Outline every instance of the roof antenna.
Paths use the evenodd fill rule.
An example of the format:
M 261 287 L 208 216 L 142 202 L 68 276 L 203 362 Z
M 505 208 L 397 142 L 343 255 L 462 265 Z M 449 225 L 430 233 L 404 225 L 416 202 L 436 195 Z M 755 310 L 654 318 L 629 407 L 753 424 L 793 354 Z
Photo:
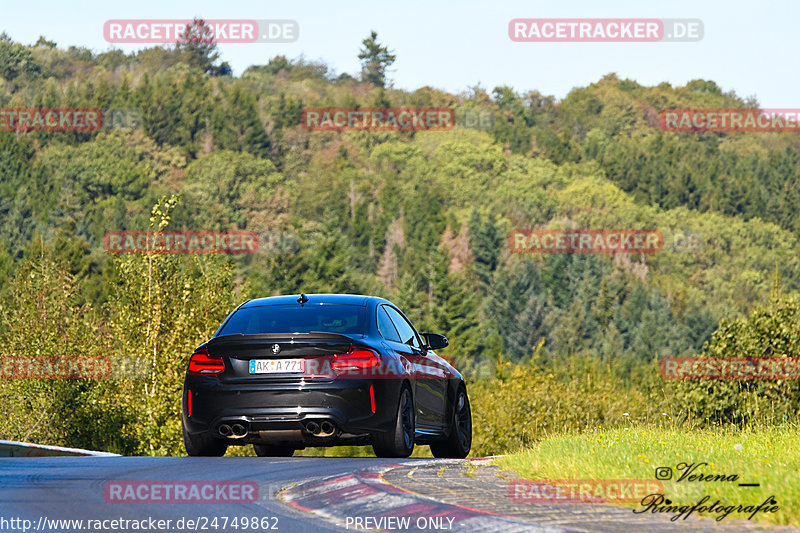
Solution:
M 303 293 L 302 292 L 297 300 L 297 302 L 301 304 L 301 307 L 307 302 L 309 301 L 308 297 Z

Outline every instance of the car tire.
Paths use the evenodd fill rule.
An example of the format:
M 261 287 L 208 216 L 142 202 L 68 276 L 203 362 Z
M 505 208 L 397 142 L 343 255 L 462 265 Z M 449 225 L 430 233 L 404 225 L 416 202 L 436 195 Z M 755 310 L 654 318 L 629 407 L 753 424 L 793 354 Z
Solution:
M 472 434 L 472 427 L 471 410 L 466 389 L 462 384 L 458 390 L 453 410 L 453 415 L 450 424 L 448 437 L 442 441 L 431 443 L 430 448 L 433 456 L 437 458 L 465 458 L 469 453 L 471 448 Z
M 257 456 L 262 457 L 292 457 L 295 451 L 295 448 L 288 446 L 265 445 L 253 444 L 253 449 Z
M 415 411 L 411 391 L 408 385 L 403 385 L 399 397 L 394 426 L 390 432 L 376 434 L 373 438 L 373 449 L 376 457 L 397 458 L 409 457 L 414 450 L 415 426 Z
M 187 432 L 186 428 L 182 425 L 184 446 L 186 451 L 189 456 L 214 457 L 219 457 L 224 456 L 227 450 L 228 446 L 224 441 L 209 436 L 205 434 L 200 434 L 192 435 Z

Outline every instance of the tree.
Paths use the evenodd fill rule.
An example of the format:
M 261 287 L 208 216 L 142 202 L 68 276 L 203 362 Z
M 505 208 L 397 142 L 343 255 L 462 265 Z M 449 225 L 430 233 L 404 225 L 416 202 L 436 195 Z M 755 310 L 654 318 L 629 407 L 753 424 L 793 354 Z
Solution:
M 268 136 L 258 111 L 258 104 L 256 96 L 252 92 L 245 89 L 240 83 L 228 86 L 220 92 L 218 99 L 215 103 L 211 118 L 215 144 L 221 149 L 230 150 L 241 150 L 257 156 L 269 157 L 271 142 Z
M 232 281 L 232 268 L 228 260 L 215 254 L 200 256 L 149 253 L 125 255 L 115 258 L 114 264 L 119 281 L 107 307 L 109 319 L 108 332 L 115 345 L 114 353 L 137 355 L 144 373 L 136 379 L 120 380 L 118 394 L 109 400 L 122 407 L 123 412 L 134 413 L 134 419 L 125 424 L 124 433 L 135 437 L 138 453 L 152 455 L 174 455 L 182 452 L 180 411 L 182 379 L 192 351 L 210 336 L 234 306 L 236 297 Z M 171 213 L 181 197 L 160 198 L 151 211 L 149 231 L 164 231 L 170 223 Z
M 511 87 L 503 86 L 494 88 L 493 93 L 494 100 L 499 108 L 497 119 L 494 123 L 493 134 L 497 140 L 507 146 L 512 151 L 516 153 L 526 153 L 530 150 L 532 133 L 530 128 L 531 124 L 526 115 L 526 110 L 523 102 Z
M 105 356 L 113 352 L 98 320 L 98 315 L 90 305 L 80 303 L 80 283 L 70 272 L 57 246 L 46 244 L 38 234 L 30 243 L 22 260 L 0 299 L 0 341 L 3 347 L 3 357 L 20 357 L 25 358 L 54 357 L 63 361 Z M 119 411 L 114 409 L 94 409 L 86 400 L 102 385 L 97 380 L 81 379 L 1 379 L 0 384 L 0 400 L 4 407 L 0 430 L 4 438 L 56 445 L 68 444 L 93 449 L 110 449 L 113 441 L 121 445 L 119 452 L 133 451 L 120 436 Z
M 56 48 L 57 44 L 56 42 L 48 40 L 44 36 L 40 36 L 34 46 L 39 46 L 47 48 L 52 49 Z
M 498 331 L 502 340 L 504 358 L 516 362 L 528 359 L 534 351 L 534 347 L 543 339 L 550 336 L 545 323 L 548 310 L 547 296 L 544 289 L 539 268 L 533 261 L 526 258 L 515 262 L 510 268 L 500 270 L 492 293 L 488 295 L 484 313 Z
M 0 75 L 7 80 L 11 81 L 21 75 L 26 74 L 32 77 L 38 76 L 42 72 L 42 67 L 35 59 L 29 48 L 17 43 L 13 42 L 4 31 L 0 36 Z
M 497 227 L 494 214 L 489 215 L 484 222 L 477 209 L 473 209 L 468 222 L 470 245 L 474 258 L 475 270 L 482 288 L 485 292 L 490 286 L 493 274 L 498 264 L 500 248 L 503 243 L 504 239 Z
M 185 62 L 194 68 L 198 68 L 203 72 L 216 76 L 230 75 L 232 71 L 229 64 L 226 62 L 216 65 L 219 55 L 212 31 L 203 19 L 194 19 L 192 23 L 187 24 L 186 28 L 180 36 L 175 48 Z
M 396 60 L 396 56 L 389 51 L 387 47 L 377 42 L 377 32 L 372 31 L 369 37 L 364 39 L 362 42 L 364 46 L 360 51 L 358 58 L 361 62 L 362 67 L 361 74 L 362 81 L 373 84 L 382 88 L 386 86 L 386 74 L 388 67 L 392 65 Z
M 450 273 L 448 268 L 450 260 L 448 250 L 443 245 L 429 253 L 430 263 L 426 275 L 428 287 L 426 320 L 419 327 L 444 334 L 450 341 L 450 347 L 443 354 L 454 358 L 459 369 L 466 374 L 475 374 L 490 368 L 500 349 L 498 343 L 493 342 L 495 337 L 492 333 L 490 323 L 481 322 L 479 312 L 481 297 L 469 281 L 459 273 Z

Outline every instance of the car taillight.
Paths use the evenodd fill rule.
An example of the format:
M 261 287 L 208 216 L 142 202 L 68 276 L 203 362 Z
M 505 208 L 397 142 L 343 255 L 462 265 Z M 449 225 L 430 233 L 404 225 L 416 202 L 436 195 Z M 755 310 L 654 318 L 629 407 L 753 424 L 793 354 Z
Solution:
M 226 369 L 222 357 L 210 356 L 206 349 L 199 349 L 191 357 L 189 364 L 189 372 L 200 374 L 217 374 L 221 373 Z
M 349 372 L 365 370 L 376 366 L 380 363 L 377 354 L 367 348 L 352 347 L 347 354 L 340 354 L 334 355 L 331 364 L 331 368 L 337 372 Z
M 370 402 L 371 410 L 373 414 L 376 412 L 375 404 L 374 389 L 373 385 L 370 385 L 369 392 L 370 398 Z

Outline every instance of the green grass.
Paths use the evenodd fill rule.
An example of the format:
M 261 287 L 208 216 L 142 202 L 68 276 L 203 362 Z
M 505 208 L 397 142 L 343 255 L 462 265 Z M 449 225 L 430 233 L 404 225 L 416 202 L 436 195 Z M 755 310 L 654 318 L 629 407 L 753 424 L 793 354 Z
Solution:
M 494 463 L 502 469 L 517 472 L 522 478 L 534 480 L 559 479 L 631 479 L 655 480 L 655 467 L 667 466 L 673 468 L 673 481 L 663 481 L 665 497 L 677 504 L 693 504 L 708 494 L 711 503 L 718 499 L 726 505 L 759 505 L 772 495 L 777 501 L 779 512 L 770 514 L 758 512 L 752 520 L 767 523 L 800 525 L 800 430 L 799 426 L 743 429 L 730 428 L 707 430 L 653 426 L 634 426 L 628 428 L 606 429 L 601 427 L 579 434 L 563 434 L 546 438 L 525 451 L 496 459 Z M 676 466 L 680 463 L 704 463 L 708 464 L 693 472 L 705 474 L 738 475 L 736 482 L 675 481 L 679 473 Z M 746 519 L 750 513 L 731 513 L 722 523 L 734 519 Z M 738 483 L 760 483 L 760 487 L 739 487 Z M 641 511 L 642 505 L 629 504 Z M 713 519 L 720 515 L 705 515 Z

